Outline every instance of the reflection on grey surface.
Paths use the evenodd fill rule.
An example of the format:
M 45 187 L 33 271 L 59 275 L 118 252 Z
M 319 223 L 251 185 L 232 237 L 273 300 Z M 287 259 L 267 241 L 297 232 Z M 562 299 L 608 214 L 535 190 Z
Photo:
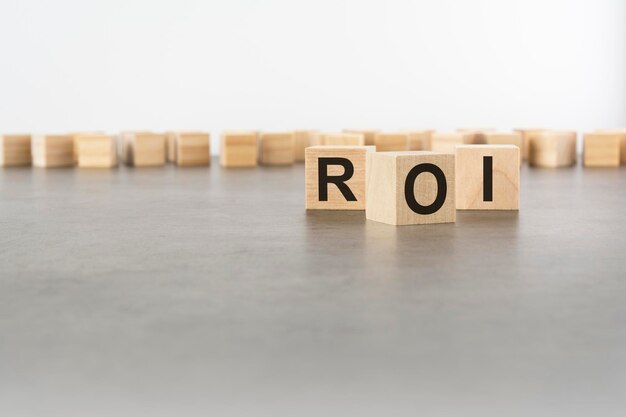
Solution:
M 623 415 L 626 380 L 626 285 L 624 278 L 626 170 L 524 170 L 521 212 L 458 212 L 457 224 L 395 227 L 367 221 L 360 212 L 305 212 L 303 167 L 226 171 L 215 165 L 208 169 L 123 169 L 107 171 L 18 169 L 0 170 L 0 415 L 23 416 L 181 415 L 255 416 L 576 415 Z

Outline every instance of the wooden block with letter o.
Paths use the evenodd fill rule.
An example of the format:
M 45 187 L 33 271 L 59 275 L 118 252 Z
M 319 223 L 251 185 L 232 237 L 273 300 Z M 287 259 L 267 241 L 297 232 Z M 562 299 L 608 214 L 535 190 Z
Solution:
M 365 139 L 363 134 L 359 133 L 347 133 L 328 133 L 322 134 L 321 139 L 321 145 L 326 146 L 361 146 L 365 145 Z
M 409 148 L 409 137 L 408 133 L 398 132 L 393 133 L 385 132 L 380 132 L 375 135 L 374 143 L 376 147 L 377 152 L 407 151 Z
M 0 135 L 0 166 L 23 166 L 31 164 L 31 136 L 26 134 L 6 134 L 4 135 Z
M 78 160 L 78 166 L 82 168 L 110 168 L 117 165 L 117 142 L 114 136 L 103 134 L 80 134 L 75 137 L 75 143 Z
M 569 131 L 542 130 L 531 134 L 528 136 L 529 154 L 529 161 L 530 165 L 553 168 L 570 166 L 575 164 L 577 160 L 576 150 L 577 136 L 577 132 Z
M 32 162 L 33 166 L 42 167 L 70 167 L 75 164 L 74 149 L 74 139 L 73 135 L 34 135 L 32 138 Z
M 424 151 L 407 151 L 405 152 L 378 152 L 367 155 L 366 208 L 366 218 L 372 220 L 394 225 L 449 223 L 456 221 L 454 155 Z
M 222 133 L 221 140 L 220 163 L 222 167 L 231 168 L 239 168 L 256 167 L 258 158 L 258 133 L 253 131 L 239 132 L 232 131 Z
M 365 183 L 366 179 L 366 155 L 375 152 L 374 146 L 314 146 L 306 149 L 305 164 L 306 188 L 306 208 L 321 210 L 364 210 L 366 199 Z
M 520 178 L 520 150 L 518 146 L 512 145 L 461 145 L 456 148 L 455 170 L 456 180 L 456 208 L 460 210 L 519 210 Z
M 584 166 L 589 167 L 616 167 L 620 165 L 621 137 L 620 133 L 597 132 L 599 133 L 587 133 L 584 135 L 583 158 Z
M 371 130 L 348 129 L 344 129 L 343 132 L 348 133 L 353 133 L 362 134 L 364 138 L 364 144 L 367 146 L 375 145 L 374 144 L 376 134 L 380 131 L 371 129 Z
M 320 133 L 315 130 L 298 130 L 293 132 L 294 136 L 294 156 L 296 162 L 303 162 L 305 159 L 305 150 L 307 147 L 319 145 Z
M 295 161 L 294 152 L 295 144 L 293 132 L 286 132 L 274 133 L 262 132 L 259 141 L 260 154 L 259 155 L 260 163 L 264 165 L 292 165 Z
M 121 160 L 129 166 L 142 167 L 161 166 L 165 164 L 166 156 L 166 139 L 164 134 L 145 132 L 123 132 L 120 134 L 121 144 Z

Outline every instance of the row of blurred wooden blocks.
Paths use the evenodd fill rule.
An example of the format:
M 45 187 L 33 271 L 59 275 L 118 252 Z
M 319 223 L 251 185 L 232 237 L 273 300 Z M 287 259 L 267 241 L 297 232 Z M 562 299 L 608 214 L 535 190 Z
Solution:
M 420 130 L 404 132 L 383 132 L 372 130 L 348 130 L 338 133 L 323 133 L 311 130 L 288 132 L 223 132 L 221 139 L 221 165 L 225 167 L 252 167 L 260 163 L 266 165 L 287 165 L 303 161 L 305 148 L 312 146 L 374 146 L 378 152 L 429 150 L 436 152 L 454 153 L 456 146 L 472 144 L 511 144 L 520 148 L 522 159 L 535 166 L 554 167 L 568 166 L 576 163 L 576 132 L 539 129 L 521 129 L 511 132 L 500 132 L 489 129 L 460 129 L 455 132 L 436 132 L 432 130 Z M 77 163 L 80 167 L 113 167 L 118 161 L 135 166 L 158 166 L 170 161 L 182 166 L 209 165 L 211 156 L 210 134 L 202 132 L 170 132 L 165 134 L 145 132 L 124 132 L 117 136 L 94 133 L 84 133 L 65 135 L 9 135 L 0 135 L 0 165 L 32 165 L 46 167 L 72 166 Z M 626 161 L 626 129 L 620 130 L 602 130 L 585 134 L 583 158 L 585 166 L 618 166 Z

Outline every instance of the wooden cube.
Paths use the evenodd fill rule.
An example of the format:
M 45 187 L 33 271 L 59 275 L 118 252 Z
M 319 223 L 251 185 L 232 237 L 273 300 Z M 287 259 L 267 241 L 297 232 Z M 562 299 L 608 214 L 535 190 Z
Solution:
M 165 132 L 166 148 L 166 161 L 174 163 L 176 162 L 176 138 L 177 132 L 171 131 Z
M 171 135 L 174 149 L 173 161 L 179 166 L 205 166 L 210 164 L 211 153 L 210 152 L 210 134 L 202 132 L 175 132 Z
M 523 129 L 514 129 L 514 131 L 519 132 L 522 136 L 522 143 L 521 152 L 522 160 L 528 160 L 529 150 L 529 142 L 530 136 L 547 129 L 537 128 Z
M 408 135 L 408 150 L 414 151 L 423 150 L 431 150 L 432 146 L 432 135 L 434 132 L 434 130 L 410 130 L 406 132 Z
M 314 146 L 306 149 L 305 166 L 306 188 L 306 208 L 311 210 L 365 210 L 366 195 L 365 191 L 366 171 L 366 154 L 375 152 L 375 147 L 371 146 Z
M 359 133 L 326 133 L 321 135 L 321 139 L 320 144 L 323 146 L 365 146 L 365 139 L 363 134 Z
M 26 134 L 6 134 L 4 135 L 0 135 L 0 166 L 21 166 L 30 165 L 32 160 L 31 153 L 31 136 Z
M 366 208 L 366 218 L 372 220 L 394 225 L 448 223 L 456 221 L 455 198 L 455 189 L 454 155 L 424 151 L 407 151 L 405 152 L 376 152 L 367 155 Z
M 32 162 L 33 166 L 50 168 L 61 167 L 70 167 L 74 165 L 74 137 L 71 135 L 32 135 Z
M 122 161 L 130 166 L 141 167 L 161 166 L 165 164 L 166 154 L 166 142 L 164 134 L 145 132 L 123 132 L 120 137 L 121 139 Z
M 69 133 L 73 138 L 73 153 L 74 163 L 78 163 L 78 139 L 80 136 L 91 135 L 101 135 L 105 134 L 104 132 L 100 131 L 84 131 L 80 132 L 73 132 Z
M 364 143 L 367 147 L 368 146 L 374 145 L 375 135 L 380 131 L 371 129 L 362 130 L 356 129 L 344 129 L 343 131 L 346 133 L 351 133 L 362 134 L 364 138 Z
M 117 142 L 114 136 L 102 134 L 83 134 L 75 136 L 75 145 L 78 161 L 78 166 L 82 168 L 110 168 L 117 165 Z
M 475 144 L 478 140 L 481 144 L 482 139 L 477 137 L 474 132 L 435 132 L 432 134 L 431 145 L 432 151 L 436 152 L 454 154 L 456 146 L 467 144 Z
M 222 133 L 221 140 L 220 162 L 221 166 L 229 168 L 237 168 L 256 167 L 258 158 L 258 133 L 253 131 L 241 132 L 232 131 Z
M 456 132 L 466 133 L 474 135 L 471 143 L 476 144 L 483 144 L 487 143 L 486 140 L 486 134 L 492 132 L 496 132 L 496 129 L 492 128 L 459 128 Z
M 304 162 L 305 158 L 305 150 L 307 147 L 320 145 L 320 133 L 315 130 L 298 130 L 293 132 L 294 136 L 294 157 L 296 162 Z
M 576 149 L 577 136 L 576 132 L 568 131 L 543 130 L 529 135 L 528 143 L 529 145 L 529 163 L 534 166 L 552 168 L 570 166 L 575 164 L 577 160 Z
M 520 148 L 515 145 L 461 145 L 456 148 L 455 168 L 456 184 L 456 208 L 460 210 L 519 210 L 520 180 Z
M 260 164 L 271 166 L 280 165 L 291 165 L 295 162 L 294 153 L 295 144 L 293 132 L 276 132 L 272 133 L 262 132 L 259 141 L 260 147 Z
M 618 133 L 599 132 L 597 133 L 586 133 L 584 136 L 583 158 L 584 166 L 589 167 L 616 167 L 620 165 L 621 157 L 622 134 Z
M 403 151 L 407 151 L 409 146 L 409 137 L 408 133 L 396 132 L 390 133 L 384 132 L 380 132 L 375 135 L 374 142 L 377 152 L 386 152 Z
M 621 149 L 620 153 L 621 155 L 620 160 L 621 158 L 621 164 L 626 164 L 626 128 L 624 129 L 598 129 L 593 133 L 609 133 L 618 134 L 620 137 Z

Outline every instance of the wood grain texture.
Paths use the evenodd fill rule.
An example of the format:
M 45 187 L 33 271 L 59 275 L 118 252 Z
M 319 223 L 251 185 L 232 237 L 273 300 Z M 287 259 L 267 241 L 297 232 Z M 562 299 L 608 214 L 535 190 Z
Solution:
M 576 149 L 576 145 L 577 133 L 572 131 L 565 131 L 543 130 L 537 132 L 531 133 L 528 140 L 529 148 L 529 163 L 534 166 L 554 168 L 570 166 L 575 164 L 577 160 Z
M 433 132 L 431 140 L 432 145 L 430 149 L 434 152 L 454 154 L 456 146 L 467 144 L 475 144 L 477 140 L 481 141 L 481 139 L 476 139 L 476 134 L 472 132 Z
M 612 133 L 620 135 L 620 143 L 621 147 L 620 154 L 620 158 L 621 164 L 626 164 L 626 128 L 619 129 L 598 129 L 593 132 L 596 133 Z
M 5 134 L 0 136 L 0 166 L 10 167 L 11 166 L 26 166 L 32 163 L 31 136 L 27 134 Z
M 363 143 L 367 146 L 369 146 L 374 145 L 375 135 L 380 131 L 376 129 L 344 129 L 343 132 L 348 133 L 353 133 L 362 134 L 364 137 L 365 142 Z
M 74 158 L 74 137 L 71 135 L 32 135 L 32 166 L 49 168 L 64 167 L 70 167 L 75 165 Z
M 583 162 L 585 167 L 619 167 L 621 160 L 621 156 L 622 134 L 616 132 L 612 133 L 604 132 L 597 132 L 595 133 L 587 133 L 584 135 L 583 152 Z
M 448 223 L 456 221 L 454 155 L 424 151 L 407 151 L 405 152 L 378 152 L 367 155 L 366 208 L 366 219 L 394 225 Z M 405 184 L 410 171 L 420 164 L 431 164 L 443 171 L 447 190 L 443 204 L 439 210 L 431 214 L 419 214 L 412 210 L 408 204 L 405 192 Z M 413 192 L 418 203 L 425 206 L 433 204 L 437 196 L 438 190 L 437 181 L 434 175 L 428 172 L 423 172 L 417 176 L 413 185 Z
M 210 164 L 211 157 L 210 142 L 210 134 L 203 132 L 178 132 L 173 135 L 174 149 L 174 161 L 179 166 L 205 166 Z
M 365 138 L 363 134 L 359 133 L 347 133 L 325 133 L 321 135 L 320 145 L 325 146 L 365 146 Z
M 316 130 L 297 130 L 293 132 L 294 136 L 294 157 L 296 162 L 304 162 L 305 158 L 305 150 L 307 147 L 320 145 L 320 132 Z
M 227 168 L 243 168 L 256 167 L 258 159 L 258 133 L 253 131 L 231 131 L 222 133 L 221 138 L 220 165 Z
M 266 165 L 291 165 L 295 162 L 294 153 L 295 144 L 293 132 L 264 132 L 260 134 L 259 143 L 259 159 L 261 164 Z
M 121 160 L 129 166 L 140 167 L 144 167 L 161 166 L 165 164 L 166 156 L 166 143 L 165 134 L 146 132 L 142 131 L 140 132 L 122 132 L 120 135 Z
M 78 158 L 78 166 L 82 168 L 110 168 L 117 165 L 117 141 L 114 136 L 102 134 L 81 134 L 75 136 L 75 142 Z
M 520 192 L 520 150 L 518 146 L 512 145 L 461 145 L 456 148 L 455 168 L 456 184 L 456 208 L 460 210 L 519 210 Z M 484 157 L 491 157 L 492 164 L 491 201 L 485 201 L 484 178 Z
M 407 151 L 409 148 L 409 137 L 408 133 L 402 132 L 380 132 L 375 135 L 374 142 L 377 152 L 384 152 Z
M 306 149 L 305 155 L 306 208 L 310 210 L 365 210 L 366 198 L 366 190 L 365 186 L 366 176 L 366 154 L 375 152 L 374 146 L 314 146 Z M 319 158 L 344 158 L 350 161 L 353 167 L 353 175 L 344 182 L 356 198 L 356 201 L 348 201 L 339 188 L 333 183 L 327 185 L 327 201 L 321 201 L 319 186 Z M 340 165 L 329 165 L 326 172 L 330 176 L 340 176 L 345 174 L 345 168 Z

